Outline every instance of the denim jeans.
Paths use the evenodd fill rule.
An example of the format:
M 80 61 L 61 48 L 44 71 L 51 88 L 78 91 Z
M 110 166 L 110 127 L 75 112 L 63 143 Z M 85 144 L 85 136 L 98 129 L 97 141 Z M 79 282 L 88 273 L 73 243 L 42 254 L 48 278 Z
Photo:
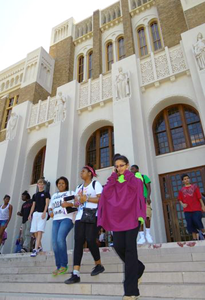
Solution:
M 59 220 L 55 220 L 53 221 L 52 234 L 52 242 L 55 258 L 57 269 L 61 267 L 67 267 L 68 263 L 67 249 L 66 238 L 68 234 L 73 227 L 73 223 L 71 219 L 66 218 Z

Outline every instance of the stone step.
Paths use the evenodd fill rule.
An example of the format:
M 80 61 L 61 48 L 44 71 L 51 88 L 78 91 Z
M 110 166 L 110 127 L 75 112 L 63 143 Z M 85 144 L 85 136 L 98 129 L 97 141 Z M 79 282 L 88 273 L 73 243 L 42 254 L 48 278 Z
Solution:
M 204 253 L 183 253 L 179 254 L 154 255 L 140 256 L 139 254 L 139 260 L 140 258 L 144 263 L 154 263 L 177 262 L 187 262 L 198 261 L 205 262 L 205 257 Z M 47 256 L 47 255 L 43 253 L 32 259 L 29 254 L 22 255 L 21 259 L 10 259 L 0 260 L 0 267 L 9 265 L 11 267 L 20 267 L 27 266 L 25 267 L 40 266 L 55 266 L 54 257 Z M 120 264 L 121 262 L 118 256 L 114 253 L 113 255 L 102 256 L 102 264 Z M 90 253 L 86 253 L 83 258 L 82 263 L 84 265 L 89 265 L 93 263 L 93 259 Z M 72 266 L 73 260 L 72 256 L 70 254 L 68 257 L 69 265 Z
M 205 269 L 205 261 L 201 262 L 180 262 L 160 263 L 162 262 L 156 263 L 145 263 L 146 268 L 145 272 L 203 272 Z M 0 264 L 0 274 L 51 274 L 55 268 L 55 266 L 54 265 L 42 267 L 38 266 L 30 267 L 23 267 L 25 266 L 19 267 L 11 267 L 9 263 L 5 266 L 1 266 Z M 105 269 L 105 273 L 114 273 L 123 272 L 123 264 L 121 263 L 119 264 L 104 264 Z M 94 264 L 90 264 L 92 265 L 82 265 L 81 268 L 81 272 L 84 273 L 91 273 L 93 266 L 94 268 Z M 72 266 L 69 267 L 69 272 L 72 272 Z
M 122 300 L 122 296 L 104 296 L 88 295 L 90 296 L 84 295 L 67 295 L 69 294 L 63 295 L 43 294 L 35 294 L 17 293 L 1 293 L 0 298 L 0 300 L 22 300 L 22 299 L 26 300 L 30 299 L 35 300 L 68 300 L 66 299 L 73 300 Z M 140 300 L 173 300 L 173 298 L 166 298 L 140 297 Z M 175 298 L 175 300 L 187 300 L 187 298 Z M 201 300 L 199 299 L 195 298 L 195 300 Z
M 123 296 L 123 285 L 116 283 L 108 284 L 110 283 L 91 283 L 83 283 L 71 285 L 67 285 L 59 283 L 11 283 L 0 283 L 0 292 L 6 293 L 27 293 L 31 294 L 40 292 L 45 294 L 50 293 L 60 295 L 64 294 L 75 295 L 91 295 L 100 296 L 98 295 L 107 296 Z M 194 299 L 204 299 L 204 284 L 158 284 L 140 284 L 140 292 L 143 297 L 150 297 L 155 298 L 159 297 L 164 298 L 185 298 L 193 300 Z
M 186 283 L 205 283 L 205 272 L 152 272 L 148 272 L 143 274 L 142 281 L 144 283 Z M 66 279 L 70 277 L 70 274 L 66 274 L 54 277 L 50 274 L 4 274 L 0 276 L 0 283 L 7 282 L 11 283 L 16 282 L 21 283 L 19 282 L 23 282 L 30 283 L 28 282 L 37 283 L 62 283 Z M 93 277 L 88 274 L 83 273 L 81 276 L 81 282 L 90 283 L 107 283 L 105 282 L 114 283 L 121 283 L 123 280 L 123 273 L 103 273 L 98 276 Z
M 170 243 L 160 244 L 146 245 L 138 246 L 138 250 L 139 256 L 143 258 L 148 256 L 151 255 L 151 256 L 160 255 L 179 254 L 192 253 L 205 253 L 205 241 L 198 241 L 196 242 L 188 242 Z M 30 254 L 25 253 L 27 254 L 4 254 L 0 255 L 0 262 L 3 263 L 3 261 L 7 261 L 8 259 L 11 261 L 16 260 L 14 261 L 19 260 L 20 261 L 25 260 L 26 256 L 29 259 Z M 111 247 L 107 247 L 103 248 L 100 248 L 100 250 L 102 258 L 113 255 L 116 256 L 114 249 Z M 46 260 L 53 259 L 53 253 L 51 252 L 46 252 L 46 259 Z M 72 259 L 72 256 L 73 250 L 68 250 L 68 254 Z M 84 256 L 88 251 L 89 250 L 85 249 L 84 248 Z M 41 257 L 43 261 L 45 258 Z

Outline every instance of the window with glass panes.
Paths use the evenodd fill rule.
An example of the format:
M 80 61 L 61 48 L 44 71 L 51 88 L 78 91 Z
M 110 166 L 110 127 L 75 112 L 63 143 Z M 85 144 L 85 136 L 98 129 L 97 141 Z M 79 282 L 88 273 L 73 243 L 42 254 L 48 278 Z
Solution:
M 118 59 L 120 60 L 124 58 L 125 58 L 125 54 L 124 43 L 124 38 L 122 37 L 121 36 L 118 40 Z
M 145 31 L 144 27 L 140 27 L 142 28 L 139 28 L 137 32 L 138 32 L 138 36 L 139 46 L 140 55 L 141 57 L 148 54 L 148 52 L 146 40 Z
M 4 117 L 2 124 L 2 129 L 6 129 L 7 127 L 7 125 L 11 115 L 13 107 L 18 104 L 19 95 L 15 95 L 17 96 L 12 97 L 7 100 L 5 112 Z
M 110 127 L 104 127 L 99 129 L 95 132 L 92 135 L 88 141 L 86 149 L 86 163 L 88 163 L 92 164 L 95 169 L 100 169 L 112 166 L 112 161 L 114 153 L 114 136 L 113 127 L 109 126 Z
M 155 120 L 153 129 L 154 133 L 156 153 L 158 155 L 193 147 L 199 146 L 205 144 L 204 134 L 203 131 L 198 113 L 196 110 L 189 106 L 180 104 L 178 105 L 172 106 L 165 109 L 159 114 Z
M 111 68 L 113 61 L 113 46 L 112 42 L 109 42 L 106 47 L 107 49 L 107 71 L 111 70 Z
M 38 153 L 35 158 L 34 161 L 33 166 L 32 177 L 31 184 L 33 184 L 37 183 L 38 179 L 40 179 L 43 175 L 44 168 L 45 156 L 46 150 L 46 146 L 44 146 Z
M 156 22 L 152 22 L 150 26 L 151 30 L 152 39 L 154 51 L 156 51 L 162 48 L 162 46 L 159 30 L 158 23 L 155 21 Z
M 85 56 L 81 55 L 78 60 L 78 81 L 79 83 L 83 81 L 84 77 L 84 57 Z
M 93 65 L 92 61 L 93 55 L 93 51 L 90 51 L 88 55 L 88 79 L 92 78 Z

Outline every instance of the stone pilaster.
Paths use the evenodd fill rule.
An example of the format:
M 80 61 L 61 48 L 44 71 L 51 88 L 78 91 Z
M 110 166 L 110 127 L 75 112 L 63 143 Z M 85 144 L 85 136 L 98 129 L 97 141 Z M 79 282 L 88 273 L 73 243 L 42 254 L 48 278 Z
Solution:
M 55 44 L 50 47 L 49 53 L 55 60 L 54 74 L 53 81 L 52 92 L 52 96 L 56 95 L 57 86 L 58 87 L 67 83 L 73 80 L 74 57 L 74 47 L 73 38 L 74 37 L 70 36 L 65 39 Z
M 121 0 L 121 4 L 123 20 L 124 36 L 125 54 L 126 58 L 127 57 L 135 53 L 135 51 L 133 39 L 133 35 L 132 28 L 131 19 L 129 11 L 129 7 L 128 0 Z
M 94 65 L 93 72 L 93 79 L 98 78 L 99 76 L 102 72 L 102 44 L 101 40 L 100 21 L 100 14 L 99 10 L 98 10 L 93 13 L 93 67 Z
M 181 3 L 179 0 L 173 0 L 169 1 L 165 0 L 156 0 L 156 4 L 158 12 L 160 23 L 163 38 L 164 42 L 164 46 L 171 47 L 176 45 L 180 43 L 181 37 L 181 33 L 187 31 L 187 27 Z

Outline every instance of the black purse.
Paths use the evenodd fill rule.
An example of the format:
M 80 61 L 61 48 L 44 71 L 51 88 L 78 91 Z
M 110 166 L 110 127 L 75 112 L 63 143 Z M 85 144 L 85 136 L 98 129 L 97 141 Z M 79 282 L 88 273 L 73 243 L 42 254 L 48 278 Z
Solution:
M 96 216 L 97 208 L 95 209 L 88 208 L 84 207 L 83 209 L 83 213 L 82 217 L 80 221 L 86 223 L 90 223 L 92 224 L 96 223 Z

